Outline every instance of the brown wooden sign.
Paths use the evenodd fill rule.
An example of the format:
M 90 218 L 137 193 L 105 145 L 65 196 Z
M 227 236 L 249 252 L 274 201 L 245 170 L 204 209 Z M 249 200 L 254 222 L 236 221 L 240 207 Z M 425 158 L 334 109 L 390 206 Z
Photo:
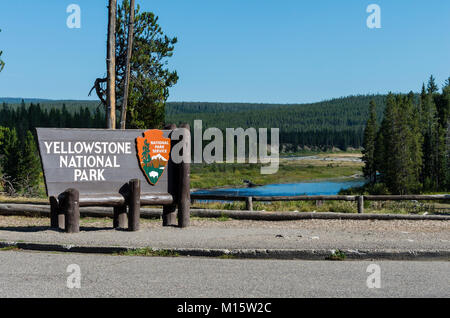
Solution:
M 114 206 L 113 228 L 124 228 L 128 219 L 128 230 L 135 231 L 139 229 L 140 205 L 163 205 L 163 226 L 174 226 L 178 218 L 178 227 L 185 227 L 189 225 L 190 207 L 190 168 L 189 163 L 190 151 L 190 140 L 189 125 L 184 125 L 178 130 L 175 125 L 169 125 L 167 130 L 129 130 L 37 128 L 39 148 L 47 192 L 51 204 L 50 223 L 53 228 L 64 228 L 66 232 L 75 233 L 79 231 L 79 206 Z M 172 152 L 176 149 L 182 151 L 172 159 Z
M 125 184 L 132 179 L 140 179 L 141 193 L 172 193 L 169 178 L 170 172 L 165 170 L 170 170 L 172 165 L 167 164 L 170 158 L 170 130 L 139 130 L 70 129 L 37 128 L 39 148 L 45 179 L 47 195 L 57 197 L 60 193 L 69 188 L 75 188 L 79 191 L 80 195 L 105 194 L 119 193 Z M 150 145 L 150 152 L 146 158 L 148 165 L 147 174 L 142 166 L 143 140 Z

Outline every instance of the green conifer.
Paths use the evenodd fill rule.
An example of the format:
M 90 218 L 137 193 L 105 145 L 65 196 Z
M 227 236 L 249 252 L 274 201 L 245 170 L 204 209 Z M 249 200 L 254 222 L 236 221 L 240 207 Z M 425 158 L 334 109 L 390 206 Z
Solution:
M 375 151 L 377 134 L 377 130 L 376 107 L 375 102 L 372 100 L 370 103 L 369 118 L 366 125 L 364 132 L 363 147 L 363 162 L 366 164 L 363 168 L 364 177 L 368 178 L 370 183 L 376 183 L 376 172 L 377 172 L 375 156 Z
M 22 153 L 20 157 L 17 178 L 20 185 L 20 189 L 23 193 L 27 195 L 32 194 L 36 194 L 39 185 L 41 170 L 41 168 L 39 156 L 35 142 L 34 137 L 30 131 L 28 131 L 24 142 L 22 146 Z

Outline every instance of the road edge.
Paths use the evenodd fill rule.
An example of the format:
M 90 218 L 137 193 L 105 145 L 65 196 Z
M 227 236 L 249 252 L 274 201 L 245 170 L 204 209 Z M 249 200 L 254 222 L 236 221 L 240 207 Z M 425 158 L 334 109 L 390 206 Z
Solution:
M 27 242 L 2 241 L 0 244 L 0 249 L 7 250 L 13 250 L 15 249 L 27 251 L 55 252 L 93 254 L 125 255 L 136 256 L 149 256 L 144 254 L 140 254 L 140 250 L 147 250 L 152 252 L 150 256 L 163 256 L 200 257 L 232 259 L 275 259 L 298 260 L 331 260 L 335 261 L 350 260 L 398 260 L 431 261 L 450 261 L 450 250 L 362 250 L 340 249 L 333 250 L 329 249 L 313 249 L 309 250 L 293 249 L 215 249 L 193 248 L 152 248 L 148 246 L 137 247 L 117 246 L 94 246 L 63 244 L 55 244 Z

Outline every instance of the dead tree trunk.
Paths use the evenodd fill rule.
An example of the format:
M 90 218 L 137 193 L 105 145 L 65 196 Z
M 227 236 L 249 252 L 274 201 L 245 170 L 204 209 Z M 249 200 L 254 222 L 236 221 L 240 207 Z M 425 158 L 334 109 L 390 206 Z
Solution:
M 115 49 L 115 44 L 116 36 L 115 38 L 116 20 L 116 10 L 117 4 L 116 0 L 109 0 L 108 15 L 108 29 L 107 52 L 107 112 L 106 114 L 107 128 L 114 129 L 116 128 L 116 118 L 115 114 L 116 110 L 115 82 Z
M 126 127 L 126 122 L 127 104 L 129 92 L 130 72 L 131 67 L 130 63 L 132 54 L 133 41 L 134 35 L 134 22 L 135 10 L 134 12 L 135 4 L 135 0 L 131 0 L 130 5 L 129 23 L 128 28 L 127 52 L 126 61 L 126 68 L 124 88 L 124 93 L 121 112 L 120 125 L 120 129 L 124 130 Z

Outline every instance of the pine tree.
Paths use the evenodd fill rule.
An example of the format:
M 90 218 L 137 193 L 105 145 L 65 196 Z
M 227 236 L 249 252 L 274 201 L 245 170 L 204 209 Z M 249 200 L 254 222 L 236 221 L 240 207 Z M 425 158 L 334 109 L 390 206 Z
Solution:
M 423 146 L 422 145 L 423 153 L 423 167 L 421 180 L 426 190 L 437 190 L 439 183 L 439 176 L 437 175 L 438 169 L 438 139 L 439 141 L 437 122 L 437 111 L 433 96 L 437 87 L 432 76 L 431 76 L 427 86 L 427 90 L 425 94 L 421 93 L 421 120 L 422 124 Z
M 365 165 L 363 169 L 364 176 L 369 179 L 370 183 L 375 183 L 377 170 L 375 156 L 375 151 L 377 134 L 377 130 L 376 107 L 375 102 L 372 100 L 370 103 L 369 118 L 366 125 L 364 132 L 363 147 L 363 161 Z
M 40 178 L 41 168 L 39 156 L 33 135 L 29 130 L 24 141 L 22 147 L 22 153 L 20 157 L 19 163 L 19 167 L 17 177 L 20 187 L 21 191 L 28 195 L 36 193 L 38 189 Z
M 437 133 L 438 137 L 437 145 L 438 149 L 438 173 L 441 177 L 440 180 L 439 189 L 450 189 L 450 78 L 448 78 L 445 83 L 441 94 L 435 96 L 435 101 L 437 109 L 438 123 L 437 125 L 438 129 Z
M 446 155 L 445 157 L 447 162 L 446 171 L 446 189 L 450 191 L 450 110 L 447 114 L 446 135 Z M 446 81 L 445 86 L 443 89 L 443 94 L 445 103 L 447 104 L 447 108 L 450 109 L 450 76 Z
M 406 194 L 408 185 L 408 155 L 408 136 L 409 138 L 407 127 L 407 111 L 402 96 L 397 95 L 392 97 L 392 116 L 387 118 L 391 121 L 388 124 L 388 135 L 384 136 L 388 143 L 388 147 L 387 148 L 389 156 L 387 161 L 388 167 L 388 180 L 387 185 L 390 191 L 395 194 Z
M 14 129 L 11 130 L 7 128 L 3 132 L 3 139 L 0 156 L 0 163 L 2 168 L 3 178 L 9 182 L 5 182 L 5 190 L 10 193 L 15 193 L 18 189 L 19 181 L 17 177 L 19 170 L 19 164 L 21 151 L 20 150 L 20 144 L 16 130 Z
M 389 93 L 386 100 L 386 105 L 383 118 L 380 129 L 380 133 L 377 139 L 379 144 L 377 148 L 381 149 L 381 154 L 379 155 L 377 160 L 380 173 L 384 183 L 388 186 L 394 184 L 394 179 L 395 167 L 393 166 L 394 162 L 392 157 L 394 141 L 393 138 L 395 135 L 394 122 L 395 124 L 395 98 L 393 94 Z
M 421 100 L 422 116 L 421 114 L 423 141 L 423 159 L 422 182 L 426 190 L 438 191 L 444 189 L 450 185 L 450 177 L 448 141 L 447 140 L 450 109 L 450 101 L 448 83 L 448 79 L 440 95 L 433 76 L 430 76 L 426 92 L 422 91 Z
M 131 60 L 131 76 L 129 88 L 127 115 L 127 127 L 134 128 L 159 128 L 163 126 L 165 121 L 165 103 L 169 96 L 169 88 L 175 85 L 179 79 L 176 71 L 172 71 L 167 68 L 168 59 L 173 56 L 174 47 L 177 42 L 177 37 L 172 38 L 165 34 L 158 22 L 158 18 L 153 12 L 141 12 L 138 5 L 135 11 L 133 44 Z M 117 7 L 116 36 L 116 87 L 117 105 L 121 104 L 120 99 L 123 95 L 125 79 L 129 20 L 131 8 L 129 0 L 125 0 Z M 104 106 L 106 99 L 106 93 L 101 84 L 106 82 L 106 78 L 98 78 L 95 82 L 93 88 Z
M 423 154 L 422 150 L 423 138 L 421 128 L 421 116 L 420 107 L 413 102 L 414 98 L 414 95 L 411 91 L 408 96 L 408 103 L 410 104 L 411 114 L 410 120 L 411 138 L 410 151 L 411 157 L 412 171 L 414 179 L 414 185 L 413 187 L 416 192 L 421 192 L 423 185 L 421 182 L 421 178 L 423 162 Z
M 421 136 L 418 110 L 414 105 L 414 94 L 411 92 L 406 96 L 399 97 L 400 104 L 401 108 L 399 113 L 400 117 L 401 137 L 404 141 L 401 148 L 400 165 L 403 169 L 400 183 L 401 193 L 404 194 L 420 192 L 421 188 L 420 176 L 422 163 L 421 140 Z
M 0 156 L 2 153 L 2 149 L 4 141 L 5 135 L 6 132 L 7 134 L 7 128 L 5 127 L 0 126 Z
M 382 181 L 383 183 L 383 172 L 386 171 L 385 158 L 386 158 L 385 151 L 385 145 L 383 133 L 383 129 L 380 127 L 377 133 L 375 143 L 375 155 L 374 153 L 375 165 L 376 167 L 378 172 L 380 172 L 380 176 L 377 176 L 377 182 Z
M 391 193 L 398 194 L 403 194 L 419 192 L 421 188 L 420 178 L 421 166 L 421 138 L 418 116 L 419 111 L 414 107 L 413 102 L 414 96 L 411 92 L 408 96 L 400 95 L 394 95 L 390 93 L 388 96 L 384 116 L 377 139 L 376 149 L 381 151 L 382 154 L 376 156 L 376 161 L 379 165 L 379 169 L 383 180 Z
M 439 89 L 435 82 L 435 78 L 431 75 L 428 82 L 427 89 L 428 93 L 431 94 L 437 93 Z

